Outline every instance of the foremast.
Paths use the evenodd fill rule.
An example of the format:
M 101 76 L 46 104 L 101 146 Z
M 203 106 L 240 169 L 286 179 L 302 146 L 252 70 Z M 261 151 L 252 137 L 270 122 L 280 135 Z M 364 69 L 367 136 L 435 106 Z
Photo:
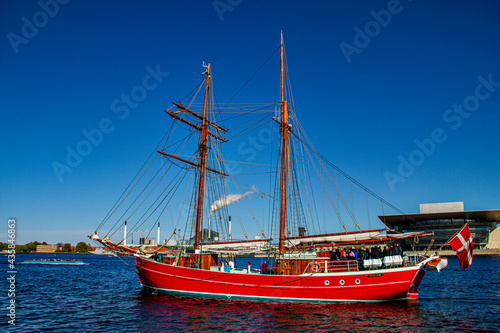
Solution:
M 179 112 L 164 111 L 176 120 L 180 121 L 192 127 L 201 132 L 200 141 L 198 148 L 199 158 L 199 163 L 194 163 L 174 155 L 161 151 L 157 151 L 163 155 L 170 157 L 200 169 L 199 173 L 195 212 L 195 227 L 194 248 L 197 249 L 200 247 L 200 235 L 203 216 L 203 206 L 206 175 L 207 171 L 213 172 L 224 176 L 228 175 L 224 173 L 207 167 L 207 156 L 209 135 L 219 141 L 226 141 L 221 136 L 220 131 L 227 132 L 227 130 L 214 123 L 207 118 L 209 104 L 210 84 L 210 62 L 206 67 L 204 83 L 205 85 L 205 93 L 203 107 L 203 113 L 201 116 L 178 103 L 172 102 L 178 110 L 196 118 L 201 121 L 201 125 L 192 123 L 177 115 Z M 208 129 L 211 125 L 220 135 L 214 134 Z

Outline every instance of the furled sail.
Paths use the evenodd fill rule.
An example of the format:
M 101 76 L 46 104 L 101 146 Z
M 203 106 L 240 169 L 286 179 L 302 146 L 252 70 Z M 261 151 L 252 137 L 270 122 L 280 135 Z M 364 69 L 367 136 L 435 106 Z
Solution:
M 294 246 L 305 243 L 338 243 L 345 242 L 362 241 L 369 240 L 375 238 L 381 234 L 385 229 L 378 229 L 376 230 L 372 230 L 360 232 L 338 233 L 332 234 L 313 235 L 307 236 L 303 236 L 287 238 L 287 246 Z
M 267 247 L 270 240 L 272 239 L 259 239 L 257 240 L 237 241 L 233 242 L 229 242 L 209 243 L 203 244 L 203 249 L 205 250 L 212 249 L 210 250 L 224 249 L 247 248 L 254 248 L 263 249 Z

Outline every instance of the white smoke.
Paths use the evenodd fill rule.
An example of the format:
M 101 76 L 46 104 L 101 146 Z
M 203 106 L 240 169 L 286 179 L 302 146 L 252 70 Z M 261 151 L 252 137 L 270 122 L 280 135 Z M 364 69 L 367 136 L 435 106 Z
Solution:
M 225 195 L 221 198 L 213 202 L 213 203 L 210 207 L 210 211 L 209 215 L 210 215 L 217 210 L 218 210 L 234 202 L 238 202 L 245 197 L 257 191 L 257 190 L 254 185 L 253 187 L 252 185 L 252 190 L 248 191 L 243 194 L 231 194 Z

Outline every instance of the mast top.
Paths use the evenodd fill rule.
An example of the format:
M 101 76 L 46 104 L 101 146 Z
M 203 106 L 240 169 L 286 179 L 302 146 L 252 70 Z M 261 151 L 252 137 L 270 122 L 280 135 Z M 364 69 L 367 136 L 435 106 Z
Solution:
M 207 69 L 201 74 L 203 75 L 205 74 L 210 75 L 210 62 L 208 62 L 208 66 L 205 62 L 205 59 L 203 59 L 203 62 L 202 67 Z

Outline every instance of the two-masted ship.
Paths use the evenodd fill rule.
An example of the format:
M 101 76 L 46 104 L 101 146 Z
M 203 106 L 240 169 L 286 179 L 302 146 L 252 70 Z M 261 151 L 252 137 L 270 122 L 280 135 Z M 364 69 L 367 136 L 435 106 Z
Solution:
M 297 121 L 292 98 L 286 87 L 288 83 L 283 36 L 280 45 L 275 52 L 280 54 L 279 89 L 280 100 L 273 104 L 272 111 L 266 113 L 263 105 L 256 106 L 257 113 L 253 113 L 241 105 L 230 110 L 238 108 L 248 114 L 259 114 L 257 120 L 245 123 L 250 127 L 259 125 L 265 119 L 271 119 L 279 134 L 279 147 L 276 168 L 265 177 L 273 179 L 269 191 L 259 191 L 254 187 L 240 183 L 231 172 L 222 154 L 221 144 L 229 140 L 229 130 L 223 124 L 239 117 L 230 112 L 226 120 L 222 119 L 222 112 L 213 112 L 214 96 L 212 89 L 211 64 L 206 65 L 202 83 L 195 90 L 194 96 L 204 90 L 203 102 L 195 112 L 194 97 L 186 103 L 176 102 L 166 112 L 173 120 L 173 129 L 181 128 L 190 133 L 184 138 L 178 139 L 169 131 L 165 142 L 161 144 L 153 158 L 160 157 L 161 167 L 155 175 L 161 180 L 146 183 L 155 187 L 149 192 L 141 190 L 142 199 L 134 199 L 133 203 L 145 203 L 145 198 L 156 197 L 152 204 L 139 213 L 139 209 L 127 208 L 123 214 L 117 213 L 136 185 L 133 181 L 91 237 L 112 251 L 134 254 L 135 266 L 141 286 L 147 291 L 174 295 L 228 299 L 267 301 L 329 302 L 346 301 L 378 301 L 396 299 L 418 299 L 418 289 L 429 263 L 437 264 L 440 259 L 434 255 L 410 257 L 395 253 L 381 257 L 373 256 L 337 258 L 331 254 L 332 248 L 341 246 L 359 249 L 376 242 L 399 243 L 405 238 L 427 235 L 422 233 L 405 234 L 388 232 L 384 229 L 359 230 L 359 225 L 344 199 L 338 199 L 339 205 L 331 197 L 339 191 L 335 184 L 334 191 L 327 191 L 324 180 L 306 188 L 306 195 L 300 193 L 303 179 L 309 179 L 311 173 L 322 174 L 329 182 L 335 179 L 326 169 L 329 163 L 313 148 Z M 120 215 L 114 226 L 130 225 L 137 214 L 136 230 L 140 230 L 147 221 L 157 221 L 163 212 L 175 219 L 172 210 L 175 191 L 190 202 L 176 207 L 188 207 L 187 212 L 178 216 L 188 221 L 184 229 L 184 242 L 179 241 L 176 247 L 165 250 L 165 245 L 149 249 L 126 244 L 127 234 L 118 242 L 111 241 L 111 230 L 102 240 L 97 234 L 114 213 Z M 234 240 L 231 236 L 230 216 L 225 211 L 231 203 L 244 200 L 248 193 L 258 192 L 270 200 L 268 217 L 270 233 L 265 233 L 261 225 L 262 236 L 257 239 Z M 308 232 L 313 229 L 306 223 L 317 215 L 313 208 L 305 209 L 301 206 L 317 207 L 310 203 L 310 197 L 323 197 L 323 203 L 330 202 L 333 207 L 324 219 L 339 221 L 342 232 L 330 233 Z M 235 259 L 241 254 L 252 254 L 268 259 L 269 268 L 234 267 Z M 303 155 L 316 161 L 310 169 L 298 162 L 297 145 L 293 140 L 309 151 Z M 348 232 L 338 205 L 346 207 L 358 230 Z M 227 194 L 227 178 L 233 184 L 248 191 L 241 195 Z M 196 152 L 194 156 L 186 155 L 186 142 L 196 135 Z M 246 131 L 236 125 L 236 137 Z M 136 182 L 143 181 L 143 173 L 137 173 Z M 189 188 L 180 185 L 187 176 Z M 148 162 L 143 169 L 148 170 L 154 164 Z M 250 214 L 248 220 L 257 219 L 254 214 Z M 175 167 L 179 173 L 170 173 Z M 215 191 L 208 183 L 214 183 Z

